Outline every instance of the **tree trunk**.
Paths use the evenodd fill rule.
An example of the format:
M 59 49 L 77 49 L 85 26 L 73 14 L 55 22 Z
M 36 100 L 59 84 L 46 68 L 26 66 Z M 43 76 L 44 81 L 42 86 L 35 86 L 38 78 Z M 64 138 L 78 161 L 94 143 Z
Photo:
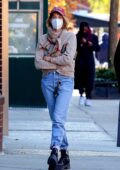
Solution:
M 112 68 L 113 66 L 113 60 L 116 47 L 117 43 L 117 39 L 118 27 L 118 12 L 119 4 L 119 0 L 111 0 L 110 11 L 110 16 L 109 31 L 109 38 L 110 36 L 109 41 L 109 56 L 108 54 L 109 67 Z

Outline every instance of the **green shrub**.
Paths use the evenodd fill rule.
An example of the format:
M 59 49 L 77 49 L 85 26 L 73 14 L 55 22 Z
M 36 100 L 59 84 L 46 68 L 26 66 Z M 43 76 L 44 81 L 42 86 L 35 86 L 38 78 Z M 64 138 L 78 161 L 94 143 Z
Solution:
M 106 81 L 104 80 L 111 81 L 116 81 L 117 80 L 116 77 L 115 71 L 112 69 L 96 69 L 96 78 L 98 81 L 102 80 L 100 81 Z

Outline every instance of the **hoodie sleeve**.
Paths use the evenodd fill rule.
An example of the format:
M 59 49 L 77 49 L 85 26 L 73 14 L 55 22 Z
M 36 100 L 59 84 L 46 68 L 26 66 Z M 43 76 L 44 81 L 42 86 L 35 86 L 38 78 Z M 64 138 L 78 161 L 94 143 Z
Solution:
M 45 35 L 44 35 L 42 36 L 41 36 L 39 41 L 37 45 L 35 57 L 34 64 L 35 62 L 35 68 L 38 69 L 56 69 L 56 64 L 52 63 L 49 62 L 44 60 L 44 53 L 45 51 L 43 47 L 42 49 L 41 42 L 42 44 L 44 40 L 45 42 Z
M 53 58 L 51 58 L 51 63 L 59 65 L 71 65 L 72 61 L 73 62 L 76 52 L 76 45 L 77 45 L 76 41 L 76 37 L 74 33 L 72 33 L 68 32 L 69 36 L 67 41 L 66 42 L 67 46 L 66 44 L 66 49 L 64 53 L 57 57 Z

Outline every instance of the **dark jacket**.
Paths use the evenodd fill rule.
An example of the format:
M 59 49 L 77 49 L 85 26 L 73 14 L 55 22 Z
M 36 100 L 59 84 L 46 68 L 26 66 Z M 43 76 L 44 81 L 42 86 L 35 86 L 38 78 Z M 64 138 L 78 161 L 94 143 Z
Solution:
M 114 65 L 117 78 L 118 82 L 119 90 L 120 93 L 120 38 L 115 52 L 114 59 Z
M 103 62 L 108 62 L 108 53 L 109 39 L 109 35 L 106 33 L 105 33 L 102 38 L 102 43 L 100 45 L 100 50 L 97 54 L 96 57 L 101 64 L 105 63 Z
M 81 35 L 80 32 L 78 32 L 77 37 L 77 55 L 75 63 L 75 89 L 79 89 L 79 85 L 82 84 L 89 87 L 90 91 L 91 90 L 93 89 L 93 85 L 95 72 L 95 65 L 93 51 L 99 51 L 98 37 L 96 35 L 92 34 L 89 35 L 89 37 L 84 37 L 84 35 Z M 89 46 L 88 43 L 82 43 L 82 38 L 88 39 L 87 40 L 92 42 L 92 46 Z

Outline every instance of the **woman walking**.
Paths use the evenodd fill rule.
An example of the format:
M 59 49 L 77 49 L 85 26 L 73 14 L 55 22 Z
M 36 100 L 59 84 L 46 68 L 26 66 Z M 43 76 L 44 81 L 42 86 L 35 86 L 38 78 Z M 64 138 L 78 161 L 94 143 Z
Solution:
M 91 33 L 91 30 L 87 22 L 82 22 L 81 21 L 79 30 L 77 34 L 77 54 L 75 66 L 75 88 L 78 89 L 79 89 L 80 96 L 80 100 L 79 101 L 80 105 L 92 106 L 91 105 L 91 97 L 92 99 L 91 93 L 93 89 L 95 72 L 95 65 L 93 51 L 99 51 L 98 38 L 97 36 Z M 84 92 L 86 96 L 84 98 L 83 94 Z
M 42 91 L 48 105 L 49 113 L 52 123 L 52 131 L 50 149 L 51 149 L 51 153 L 48 159 L 49 170 L 54 170 L 58 163 L 62 164 L 65 170 L 70 168 L 70 161 L 68 151 L 68 142 L 65 129 L 65 124 L 67 116 L 67 113 L 74 86 L 74 58 L 76 51 L 76 36 L 71 32 L 67 32 L 67 27 L 68 21 L 66 17 L 63 9 L 58 7 L 54 7 L 49 16 L 47 23 L 48 33 L 41 36 L 37 47 L 35 61 L 35 67 L 38 69 L 42 69 L 43 75 L 41 83 Z M 61 152 L 61 156 L 58 160 L 58 154 L 59 150 Z

